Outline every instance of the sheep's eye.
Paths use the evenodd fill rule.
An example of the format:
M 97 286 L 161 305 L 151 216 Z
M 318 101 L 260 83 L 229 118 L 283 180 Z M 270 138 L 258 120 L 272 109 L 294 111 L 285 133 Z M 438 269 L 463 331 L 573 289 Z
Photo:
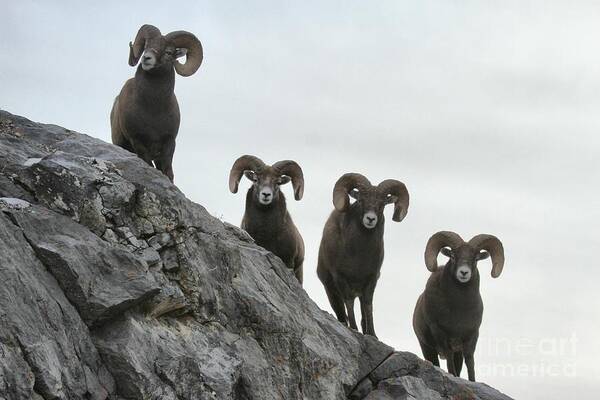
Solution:
M 454 253 L 451 249 L 447 248 L 442 248 L 441 251 L 441 253 L 447 257 L 448 257 L 452 259 L 454 258 Z

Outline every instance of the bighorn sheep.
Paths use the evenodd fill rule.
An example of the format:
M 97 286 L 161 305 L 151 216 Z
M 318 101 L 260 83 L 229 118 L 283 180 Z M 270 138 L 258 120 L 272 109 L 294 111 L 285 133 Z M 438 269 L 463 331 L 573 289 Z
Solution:
M 494 236 L 486 234 L 477 235 L 467 242 L 454 232 L 442 231 L 433 235 L 428 241 L 425 252 L 425 264 L 432 273 L 428 280 L 424 291 L 417 301 L 413 317 L 413 327 L 421 347 L 425 359 L 439 367 L 438 353 L 442 359 L 446 358 L 448 372 L 456 376 L 460 376 L 464 358 L 470 381 L 475 381 L 474 362 L 474 354 L 479 334 L 479 329 L 482 319 L 483 305 L 479 289 L 480 278 L 476 263 L 491 255 L 492 263 L 492 277 L 497 278 L 501 274 L 505 260 L 503 246 L 499 239 Z M 438 268 L 437 258 L 440 251 L 449 258 L 445 266 Z
M 303 281 L 304 242 L 287 209 L 285 196 L 280 190 L 280 186 L 292 181 L 295 199 L 300 201 L 303 197 L 304 183 L 303 172 L 299 165 L 294 161 L 289 160 L 279 161 L 271 166 L 267 165 L 257 157 L 249 155 L 244 155 L 236 160 L 231 169 L 229 177 L 229 188 L 232 193 L 237 193 L 240 180 L 243 174 L 253 183 L 246 196 L 245 211 L 241 224 L 241 228 L 247 231 L 256 243 L 280 257 L 287 267 L 293 271 L 301 285 Z
M 127 150 L 135 153 L 152 167 L 154 162 L 155 166 L 173 182 L 174 176 L 172 166 L 172 161 L 180 120 L 180 111 L 174 91 L 175 72 L 182 76 L 190 76 L 196 72 L 203 60 L 203 51 L 200 41 L 191 33 L 184 31 L 176 31 L 163 36 L 157 28 L 151 25 L 143 25 L 138 31 L 134 43 L 130 43 L 129 66 L 136 66 L 141 57 L 141 62 L 136 71 L 135 77 L 126 81 L 120 93 L 115 99 L 110 116 L 113 143 Z M 187 55 L 186 63 L 182 64 L 176 59 Z
M 394 203 L 393 221 L 401 222 L 407 214 L 409 203 L 409 194 L 404 184 L 390 178 L 373 187 L 367 178 L 357 173 L 346 173 L 336 183 L 333 190 L 333 203 L 335 207 L 325 225 L 319 250 L 317 274 L 324 286 L 330 303 L 339 321 L 353 329 L 357 329 L 354 312 L 354 298 L 359 297 L 362 317 L 361 324 L 363 333 L 375 336 L 372 304 L 374 291 L 379 275 L 384 256 L 384 218 L 383 211 L 386 204 Z M 357 200 L 351 205 L 348 196 Z

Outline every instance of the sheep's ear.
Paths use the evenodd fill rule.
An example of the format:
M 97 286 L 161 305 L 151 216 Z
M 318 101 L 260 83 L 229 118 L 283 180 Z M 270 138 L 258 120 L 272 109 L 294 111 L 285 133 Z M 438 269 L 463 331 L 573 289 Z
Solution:
M 131 67 L 132 65 L 132 67 L 137 65 L 141 56 L 141 54 L 140 54 L 136 57 L 133 44 L 131 41 L 129 44 L 129 60 L 128 62 Z
M 441 249 L 441 253 L 445 256 L 449 257 L 449 259 L 452 255 L 452 250 L 450 248 L 446 247 L 445 247 Z
M 291 177 L 287 176 L 288 175 L 284 175 L 280 177 L 277 182 L 280 185 L 284 185 L 290 182 L 291 181 Z
M 394 203 L 398 200 L 398 196 L 395 196 L 390 194 L 386 196 L 386 204 L 389 204 Z
M 176 48 L 175 53 L 175 59 L 177 59 L 187 55 L 187 51 L 189 51 L 185 48 Z
M 244 173 L 245 177 L 254 182 L 258 181 L 257 180 L 257 177 L 255 173 L 253 171 L 249 170 L 245 170 Z
M 359 198 L 359 191 L 357 189 L 353 189 L 347 194 L 351 197 L 356 200 L 360 199 Z
M 477 254 L 476 259 L 478 261 L 486 259 L 491 255 L 486 251 L 482 251 Z

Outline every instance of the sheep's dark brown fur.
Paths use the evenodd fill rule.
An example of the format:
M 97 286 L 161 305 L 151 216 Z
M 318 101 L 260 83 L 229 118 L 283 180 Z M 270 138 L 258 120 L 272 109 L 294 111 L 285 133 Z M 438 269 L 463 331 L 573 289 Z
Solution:
M 427 282 L 425 290 L 418 299 L 413 316 L 413 327 L 420 344 L 425 359 L 439 367 L 438 355 L 447 361 L 448 372 L 456 376 L 460 376 L 464 359 L 468 372 L 468 379 L 475 382 L 474 361 L 474 354 L 478 340 L 483 311 L 483 304 L 479 289 L 480 278 L 476 263 L 486 258 L 491 254 L 493 263 L 492 277 L 500 276 L 504 262 L 504 254 L 501 242 L 493 235 L 477 235 L 468 242 L 464 242 L 455 232 L 443 231 L 437 233 L 430 238 L 425 253 L 426 265 L 432 273 Z M 436 259 L 440 251 L 450 258 L 445 266 L 438 268 Z
M 242 156 L 234 163 L 230 175 L 230 190 L 236 194 L 242 174 L 248 177 L 253 183 L 252 187 L 247 191 L 244 214 L 241 225 L 242 229 L 246 230 L 259 246 L 263 247 L 281 258 L 285 265 L 292 270 L 299 282 L 303 283 L 304 242 L 287 209 L 285 196 L 280 189 L 280 185 L 287 183 L 291 180 L 294 187 L 295 200 L 301 200 L 303 193 L 304 182 L 302 171 L 296 162 L 288 160 L 278 162 L 270 166 L 265 164 L 255 156 Z M 268 204 L 264 204 L 265 190 L 269 191 Z M 259 201 L 263 196 L 263 202 Z
M 387 180 L 375 187 L 362 175 L 353 173 L 342 176 L 335 185 L 333 195 L 334 209 L 325 225 L 319 251 L 317 274 L 324 286 L 330 303 L 339 321 L 353 329 L 357 329 L 354 311 L 354 301 L 358 296 L 361 307 L 361 325 L 363 333 L 375 336 L 373 317 L 373 297 L 384 257 L 384 221 L 383 210 L 386 204 L 395 203 L 394 220 L 400 222 L 406 215 L 409 203 L 409 196 L 404 184 L 395 180 Z M 348 195 L 357 199 L 350 206 Z
M 247 191 L 245 213 L 241 225 L 242 229 L 246 230 L 258 245 L 270 251 L 282 259 L 286 266 L 292 270 L 300 283 L 303 283 L 304 242 L 287 209 L 285 196 L 281 191 L 270 207 L 266 208 L 254 200 L 255 196 L 255 188 L 251 188 Z
M 113 143 L 136 154 L 151 166 L 155 166 L 173 182 L 174 176 L 172 166 L 172 160 L 175 149 L 175 142 L 180 122 L 180 111 L 174 91 L 175 79 L 175 71 L 183 76 L 189 76 L 197 70 L 202 60 L 202 47 L 197 38 L 189 32 L 179 31 L 163 36 L 157 28 L 150 25 L 144 25 L 139 30 L 134 43 L 130 45 L 129 64 L 134 67 L 142 56 L 142 63 L 138 66 L 134 77 L 128 80 L 115 100 L 110 114 L 112 138 Z M 186 64 L 180 64 L 176 58 L 187 53 Z

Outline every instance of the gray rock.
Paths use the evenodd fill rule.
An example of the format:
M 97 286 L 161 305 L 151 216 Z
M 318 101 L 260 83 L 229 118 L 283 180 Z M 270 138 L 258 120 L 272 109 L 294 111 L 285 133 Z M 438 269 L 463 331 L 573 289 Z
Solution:
M 167 178 L 131 153 L 91 137 L 51 125 L 41 125 L 0 110 L 0 198 L 0 243 L 0 253 L 6 259 L 0 265 L 0 399 L 33 399 L 305 399 L 415 398 L 448 399 L 455 393 L 472 393 L 474 399 L 509 399 L 488 387 L 452 378 L 410 353 L 394 353 L 392 347 L 348 329 L 313 303 L 278 257 L 254 244 L 246 233 L 209 215 L 203 207 L 188 200 Z
M 365 399 L 387 398 L 436 400 L 440 399 L 455 400 L 509 400 L 509 397 L 482 383 L 474 383 L 450 375 L 426 361 L 409 352 L 395 352 L 369 374 L 369 380 L 375 388 Z M 359 392 L 363 390 L 359 384 L 352 393 L 353 398 L 363 398 Z
M 95 399 L 106 399 L 112 384 L 112 375 L 107 372 L 103 375 L 99 373 L 104 367 L 90 336 L 88 329 L 73 306 L 69 302 L 58 284 L 41 263 L 20 230 L 4 213 L 0 213 L 0 252 L 2 259 L 0 266 L 0 351 L 0 397 L 13 400 L 35 398 L 36 393 L 45 398 L 72 399 L 90 398 Z
M 375 392 L 383 392 L 395 399 L 412 400 L 442 400 L 443 398 L 439 393 L 429 388 L 421 378 L 409 376 L 403 376 L 394 378 L 387 379 L 379 383 Z
M 160 289 L 153 277 L 148 271 L 146 264 L 132 254 L 120 248 L 111 246 L 84 227 L 63 216 L 38 206 L 33 206 L 27 209 L 10 209 L 4 210 L 21 229 L 28 243 L 34 250 L 37 257 L 58 282 L 66 296 L 76 307 L 83 320 L 90 326 L 99 324 L 118 315 L 158 293 Z
M 349 396 L 349 400 L 359 400 L 364 398 L 368 395 L 373 391 L 373 383 L 367 376 L 356 386 Z
M 11 180 L 10 174 L 4 175 L 0 174 L 0 197 L 15 197 L 23 200 L 29 202 L 33 202 L 34 200 L 33 196 L 29 192 Z
M 31 205 L 28 201 L 21 199 L 17 198 L 1 197 L 0 200 L 0 207 L 6 208 L 19 209 L 23 209 L 27 208 Z
M 33 394 L 33 388 L 35 381 L 35 376 L 29 365 L 25 360 L 25 356 L 22 351 L 17 341 L 10 330 L 4 326 L 0 326 L 0 392 L 4 396 L 3 399 L 18 399 L 27 398 Z M 4 325 L 4 320 L 1 324 Z
M 25 166 L 31 166 L 41 161 L 43 159 L 39 158 L 31 158 L 27 160 L 22 164 Z

